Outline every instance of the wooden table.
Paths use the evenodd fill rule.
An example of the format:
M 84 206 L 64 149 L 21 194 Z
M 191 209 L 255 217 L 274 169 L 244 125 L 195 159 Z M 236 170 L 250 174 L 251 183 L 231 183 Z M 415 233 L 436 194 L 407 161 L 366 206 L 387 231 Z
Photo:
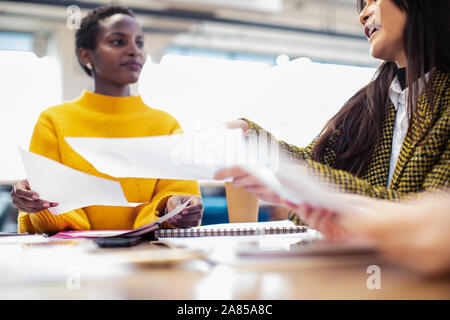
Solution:
M 153 263 L 137 262 L 136 257 L 132 258 L 133 254 L 148 254 L 155 251 L 166 252 L 168 249 L 148 243 L 142 243 L 132 248 L 96 249 L 88 240 L 66 244 L 0 245 L 0 299 L 187 299 L 211 299 L 215 300 L 246 299 L 258 300 L 325 299 L 450 299 L 450 278 L 427 279 L 401 268 L 388 264 L 375 254 L 344 256 L 300 257 L 277 259 L 238 259 L 241 263 L 216 263 L 202 259 L 189 259 L 172 263 Z M 381 288 L 370 290 L 367 286 L 367 280 L 371 275 L 366 272 L 369 265 L 378 265 L 381 271 Z

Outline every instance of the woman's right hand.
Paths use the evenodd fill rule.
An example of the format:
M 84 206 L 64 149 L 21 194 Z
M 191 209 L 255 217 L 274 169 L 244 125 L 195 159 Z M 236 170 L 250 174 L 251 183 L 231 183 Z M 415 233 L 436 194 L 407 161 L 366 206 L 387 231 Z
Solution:
M 44 200 L 40 199 L 39 194 L 31 190 L 28 180 L 20 180 L 13 184 L 13 189 L 11 193 L 12 198 L 14 203 L 18 208 L 21 211 L 29 213 L 33 213 L 41 211 L 58 205 L 58 203 L 51 202 Z

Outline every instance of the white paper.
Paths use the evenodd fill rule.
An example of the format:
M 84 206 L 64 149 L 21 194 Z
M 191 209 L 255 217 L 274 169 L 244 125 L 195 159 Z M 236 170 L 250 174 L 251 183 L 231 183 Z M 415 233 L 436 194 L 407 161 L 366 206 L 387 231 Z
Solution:
M 340 193 L 332 191 L 324 184 L 319 182 L 306 168 L 298 164 L 293 164 L 287 161 L 281 161 L 278 170 L 274 171 L 264 166 L 259 165 L 251 166 L 243 166 L 241 167 L 255 177 L 266 186 L 277 193 L 281 197 L 297 205 L 305 202 L 313 206 L 318 206 L 333 210 L 337 210 L 342 213 L 357 207 L 353 204 L 347 203 L 344 196 Z M 358 208 L 359 211 L 363 211 L 363 208 Z
M 7 244 L 20 244 L 41 243 L 45 243 L 50 242 L 48 238 L 44 236 L 39 234 L 35 234 L 25 235 L 20 234 L 18 235 L 17 235 L 0 236 L 0 245 Z
M 99 171 L 114 177 L 126 177 L 187 180 L 213 180 L 214 174 L 220 169 L 246 162 L 245 144 L 241 129 L 210 129 L 196 132 L 163 136 L 128 138 L 85 138 L 67 137 L 66 140 L 69 145 Z
M 121 186 L 119 182 L 114 181 L 90 175 L 86 173 L 75 170 L 60 163 L 39 155 L 24 150 L 20 147 L 20 152 L 31 189 L 39 194 L 41 199 L 52 202 L 60 203 L 59 205 L 48 209 L 52 214 L 57 215 L 73 210 L 93 205 L 116 206 L 135 206 L 139 203 L 128 203 Z

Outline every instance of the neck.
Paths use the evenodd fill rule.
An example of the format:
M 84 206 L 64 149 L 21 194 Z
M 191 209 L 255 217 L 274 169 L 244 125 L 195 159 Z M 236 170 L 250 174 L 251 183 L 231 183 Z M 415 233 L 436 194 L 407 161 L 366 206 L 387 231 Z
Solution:
M 103 82 L 96 79 L 95 84 L 94 92 L 98 94 L 106 95 L 110 96 L 123 97 L 130 96 L 130 90 L 129 85 L 123 85 L 107 84 Z
M 400 54 L 400 55 L 395 61 L 396 64 L 399 69 L 408 67 L 407 66 L 407 62 L 406 55 L 403 53 Z

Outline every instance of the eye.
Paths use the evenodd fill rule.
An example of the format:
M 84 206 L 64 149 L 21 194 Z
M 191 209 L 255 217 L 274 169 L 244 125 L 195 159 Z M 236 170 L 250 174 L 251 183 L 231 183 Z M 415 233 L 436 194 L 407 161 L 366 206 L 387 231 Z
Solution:
M 143 48 L 144 46 L 144 41 L 140 40 L 136 41 L 136 43 L 139 48 Z
M 109 42 L 115 46 L 119 46 L 123 44 L 123 40 L 119 39 L 116 39 L 112 40 Z

